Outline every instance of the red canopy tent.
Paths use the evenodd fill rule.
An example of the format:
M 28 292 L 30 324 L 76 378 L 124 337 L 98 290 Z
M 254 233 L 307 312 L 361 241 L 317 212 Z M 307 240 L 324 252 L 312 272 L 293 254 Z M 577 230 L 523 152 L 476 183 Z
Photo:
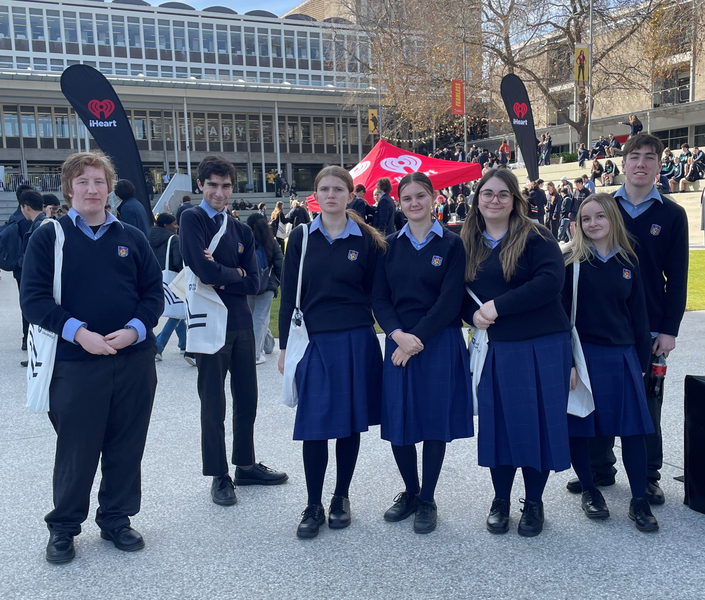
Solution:
M 363 184 L 367 191 L 365 198 L 370 205 L 374 204 L 373 192 L 377 182 L 380 178 L 389 177 L 393 185 L 392 195 L 396 197 L 398 183 L 406 174 L 419 171 L 427 174 L 431 180 L 436 190 L 462 183 L 476 180 L 480 178 L 482 169 L 478 163 L 455 162 L 432 158 L 401 149 L 381 139 L 364 159 L 350 171 L 355 184 Z M 307 198 L 309 210 L 320 213 L 320 208 L 312 195 Z

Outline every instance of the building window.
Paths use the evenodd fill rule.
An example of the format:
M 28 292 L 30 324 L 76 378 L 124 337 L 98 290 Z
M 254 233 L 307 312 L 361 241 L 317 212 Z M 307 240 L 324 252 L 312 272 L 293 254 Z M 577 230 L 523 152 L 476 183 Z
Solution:
M 30 23 L 32 36 L 32 40 L 37 41 L 45 41 L 44 22 L 42 16 L 42 10 L 30 9 Z
M 96 15 L 96 23 L 97 39 L 98 45 L 103 46 L 110 46 L 110 36 L 108 19 L 108 15 Z
M 127 63 L 116 63 L 115 66 L 115 71 L 116 75 L 127 75 L 128 73 L 128 68 Z
M 218 79 L 221 81 L 229 81 L 231 80 L 230 71 L 226 69 L 220 69 L 218 75 Z
M 38 112 L 38 129 L 40 138 L 53 138 L 53 126 L 51 110 L 49 107 L 39 107 Z
M 177 60 L 179 60 L 179 53 L 185 53 L 186 51 L 185 30 L 183 21 L 174 21 L 174 47 L 177 53 Z
M 64 30 L 66 39 L 64 40 L 68 43 L 77 43 L 78 41 L 77 25 L 76 20 L 76 13 L 72 12 L 64 12 Z M 68 47 L 67 50 L 68 53 Z
M 705 125 L 699 125 L 695 126 L 694 137 L 694 145 L 700 148 L 705 148 Z
M 269 41 L 267 31 L 266 29 L 258 29 L 258 41 L 259 57 L 269 57 Z
M 217 51 L 219 55 L 228 55 L 228 50 L 227 27 L 223 25 L 217 25 L 216 37 Z
M 136 140 L 147 140 L 147 118 L 146 111 L 133 111 L 133 129 Z
M 56 138 L 69 138 L 69 121 L 68 117 L 66 113 L 66 109 L 61 109 L 57 108 L 54 112 L 54 127 L 56 134 Z
M 216 71 L 215 69 L 208 69 L 208 68 L 204 70 L 205 75 L 205 79 L 214 81 L 217 80 Z
M 99 69 L 103 74 L 110 75 L 113 73 L 112 63 L 108 62 L 100 62 L 99 65 Z
M 306 32 L 297 32 L 297 55 L 299 59 L 308 60 L 307 40 Z
M 188 38 L 189 48 L 190 52 L 200 52 L 201 47 L 200 40 L 200 34 L 199 30 L 198 23 L 188 22 Z
M 11 50 L 12 46 L 10 38 L 10 24 L 8 7 L 4 6 L 0 8 L 0 48 L 6 50 Z
M 202 69 L 193 67 L 190 70 L 191 77 L 193 77 L 196 79 L 202 79 Z
M 128 18 L 128 30 L 129 46 L 133 48 L 141 48 L 142 44 L 140 32 L 139 27 L 139 19 L 135 18 Z
M 281 30 L 272 30 L 271 34 L 272 56 L 276 58 L 282 58 L 282 47 Z
M 6 137 L 19 137 L 19 126 L 16 109 L 12 107 L 5 106 L 3 107 L 4 119 L 4 128 Z
M 27 40 L 27 29 L 26 10 L 23 8 L 13 7 L 12 11 L 13 15 L 13 24 L 15 40 Z M 17 51 L 21 49 L 20 47 L 16 46 Z M 27 47 L 24 49 L 28 49 L 28 45 Z
M 255 56 L 256 54 L 254 28 L 247 28 L 246 26 L 244 35 L 245 39 L 245 52 L 246 56 Z
M 36 120 L 33 107 L 22 107 L 21 119 L 22 131 L 22 136 L 25 138 L 37 138 L 37 133 Z
M 231 26 L 231 30 L 230 34 L 231 40 L 231 51 L 234 56 L 242 56 L 242 51 L 241 28 Z
M 673 149 L 678 149 L 684 143 L 688 143 L 688 127 L 679 128 L 652 132 L 652 134 L 663 142 L 664 146 Z
M 320 43 L 320 37 L 318 33 L 310 33 L 310 52 L 312 60 L 320 60 L 321 56 Z
M 126 44 L 125 39 L 125 30 L 124 17 L 112 15 L 112 19 L 113 39 L 113 45 L 121 47 L 125 47 Z
M 131 64 L 130 67 L 130 71 L 132 76 L 135 76 L 144 75 L 144 66 L 141 64 Z
M 184 79 L 188 78 L 188 71 L 186 67 L 176 67 L 176 77 L 179 78 Z
M 143 31 L 144 47 L 147 49 L 156 49 L 156 32 L 155 28 L 154 19 L 143 19 Z
M 173 78 L 173 68 L 170 66 L 162 66 L 161 69 L 161 73 L 162 77 L 167 78 Z
M 246 74 L 246 81 L 250 83 L 256 83 L 257 81 L 257 73 L 248 71 Z
M 285 41 L 284 45 L 285 49 L 285 57 L 288 59 L 295 59 L 294 40 L 294 31 L 285 31 L 284 41 Z
M 93 28 L 93 24 L 92 15 L 89 13 L 80 13 L 81 41 L 82 44 L 87 45 L 91 45 L 95 43 Z
M 690 98 L 690 66 L 687 62 L 672 66 L 668 71 L 654 80 L 653 84 L 652 105 L 654 108 L 682 103 L 689 102 Z
M 47 63 L 47 59 L 38 58 L 34 58 L 34 69 L 40 71 L 46 71 L 48 70 Z
M 159 26 L 158 30 L 159 34 L 159 48 L 162 50 L 172 50 L 171 39 L 171 33 L 168 21 L 164 20 L 159 20 Z
M 207 53 L 215 53 L 215 45 L 213 25 L 211 24 L 203 24 L 203 51 Z
M 50 69 L 51 71 L 62 72 L 64 69 L 64 63 L 63 59 L 51 59 L 50 63 L 51 67 Z
M 158 65 L 154 65 L 148 64 L 146 66 L 146 75 L 149 77 L 157 77 L 159 76 L 159 72 Z

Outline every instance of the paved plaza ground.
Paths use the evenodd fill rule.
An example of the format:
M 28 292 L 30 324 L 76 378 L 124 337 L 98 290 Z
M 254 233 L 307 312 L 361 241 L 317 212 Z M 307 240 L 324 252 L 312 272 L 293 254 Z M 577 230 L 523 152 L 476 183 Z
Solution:
M 143 506 L 133 523 L 147 541 L 145 550 L 132 554 L 120 552 L 101 538 L 91 516 L 76 541 L 76 560 L 65 566 L 52 566 L 44 560 L 48 532 L 42 518 L 51 508 L 51 483 L 55 436 L 47 417 L 30 413 L 25 407 L 25 371 L 19 366 L 21 331 L 16 285 L 10 274 L 2 272 L 0 288 L 0 599 L 227 598 L 242 599 L 561 599 L 701 599 L 705 597 L 705 516 L 683 506 L 683 485 L 672 478 L 683 473 L 683 380 L 686 373 L 705 374 L 705 312 L 687 313 L 669 366 L 663 417 L 665 456 L 662 485 L 667 498 L 665 506 L 653 508 L 662 529 L 656 534 L 639 533 L 627 517 L 629 488 L 621 465 L 616 485 L 604 491 L 613 516 L 606 522 L 591 522 L 582 515 L 578 497 L 567 492 L 564 485 L 573 472 L 551 474 L 545 495 L 546 527 L 540 537 L 528 539 L 516 535 L 523 486 L 519 473 L 512 497 L 510 533 L 499 537 L 489 534 L 483 525 L 493 496 L 489 470 L 478 467 L 474 439 L 450 443 L 436 495 L 439 514 L 438 530 L 427 536 L 413 534 L 412 519 L 391 525 L 381 515 L 402 487 L 388 444 L 380 439 L 378 426 L 363 436 L 360 457 L 350 493 L 353 521 L 349 529 L 334 531 L 324 527 L 316 540 L 297 540 L 295 533 L 306 498 L 300 442 L 291 441 L 295 412 L 279 403 L 281 377 L 276 368 L 276 353 L 258 368 L 260 396 L 256 433 L 257 460 L 289 474 L 291 480 L 284 486 L 238 488 L 238 505 L 224 508 L 210 502 L 210 480 L 201 475 L 199 401 L 196 392 L 196 372 L 179 357 L 174 337 L 157 366 L 159 382 L 143 466 Z M 323 493 L 332 494 L 335 474 L 333 459 Z M 91 512 L 95 510 L 96 483 Z

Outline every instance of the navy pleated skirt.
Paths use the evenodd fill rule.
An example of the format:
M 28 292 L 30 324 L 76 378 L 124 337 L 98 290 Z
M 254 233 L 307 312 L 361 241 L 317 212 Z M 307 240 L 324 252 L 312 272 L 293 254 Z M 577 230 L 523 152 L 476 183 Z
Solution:
M 569 334 L 565 332 L 519 342 L 490 342 L 478 390 L 479 431 L 478 436 L 478 461 L 481 466 L 494 467 L 500 466 L 531 467 L 541 471 L 561 471 L 571 467 L 568 437 L 567 406 L 572 353 Z
M 570 415 L 568 419 L 570 437 L 617 436 L 627 436 L 654 433 L 653 420 L 648 410 L 642 373 L 635 346 L 603 346 L 581 343 L 586 360 L 596 410 L 586 417 L 581 418 Z
M 296 383 L 299 400 L 296 415 L 293 440 L 317 440 L 343 438 L 358 432 L 367 431 L 369 426 L 380 424 L 382 380 L 382 356 L 379 341 L 372 326 L 342 331 L 310 334 L 308 347 L 296 370 Z
M 386 339 L 383 378 L 384 382 L 382 404 L 381 437 L 395 445 L 410 445 L 426 440 L 438 440 L 449 442 L 455 439 L 473 437 L 473 425 L 472 391 L 467 349 L 463 339 L 461 328 L 446 328 L 426 343 L 423 351 L 411 357 L 405 367 L 393 366 L 391 357 L 398 345 L 391 339 Z

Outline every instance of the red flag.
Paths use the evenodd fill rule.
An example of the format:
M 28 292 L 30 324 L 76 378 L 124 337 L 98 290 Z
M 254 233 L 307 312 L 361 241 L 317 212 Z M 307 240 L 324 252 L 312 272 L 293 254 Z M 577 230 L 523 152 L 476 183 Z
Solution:
M 315 198 L 315 194 L 312 194 L 306 197 L 306 205 L 307 209 L 311 212 L 315 212 L 320 213 L 321 209 L 319 204 Z
M 380 178 L 389 177 L 393 186 L 392 195 L 397 197 L 397 186 L 399 182 L 406 174 L 414 172 L 423 172 L 429 176 L 436 190 L 462 183 L 479 179 L 483 173 L 480 164 L 442 160 L 417 154 L 394 146 L 381 139 L 366 157 L 355 167 L 350 172 L 356 185 L 363 184 L 367 190 L 365 198 L 370 205 L 374 204 L 373 192 L 377 182 Z
M 465 115 L 464 86 L 464 80 L 451 80 L 451 94 L 452 100 L 451 115 Z

